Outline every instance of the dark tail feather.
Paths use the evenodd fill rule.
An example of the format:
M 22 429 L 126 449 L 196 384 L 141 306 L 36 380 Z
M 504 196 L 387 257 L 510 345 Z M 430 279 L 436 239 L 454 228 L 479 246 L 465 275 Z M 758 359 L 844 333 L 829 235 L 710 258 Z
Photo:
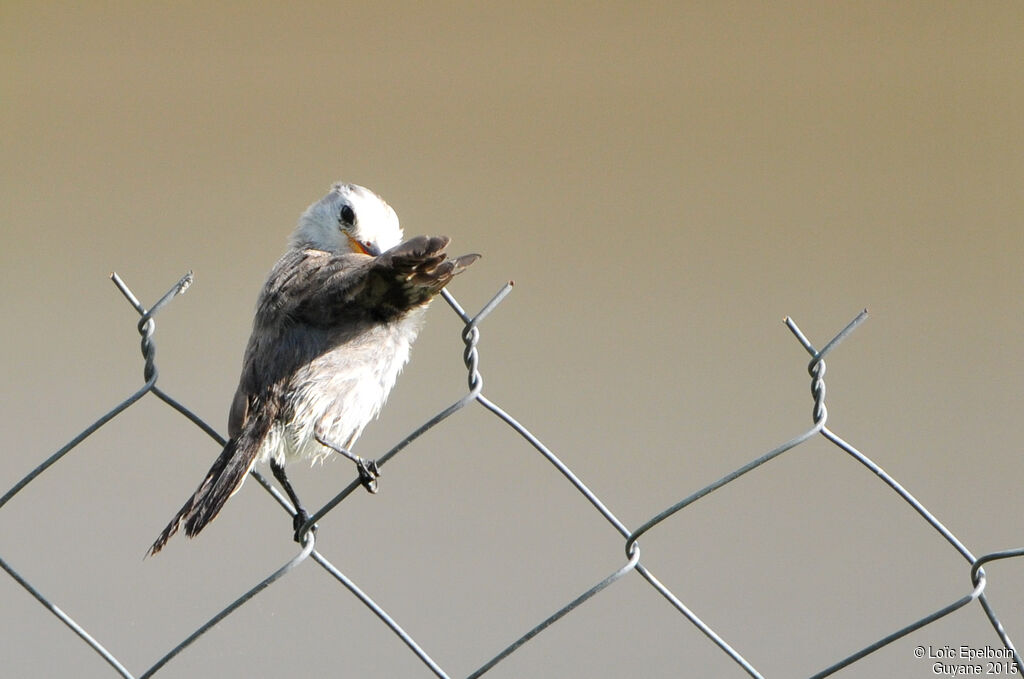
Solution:
M 178 512 L 149 549 L 148 555 L 156 555 L 184 522 L 187 537 L 194 537 L 210 522 L 214 519 L 232 494 L 239 489 L 253 465 L 259 448 L 262 441 L 262 437 L 255 441 L 243 431 L 239 437 L 230 439 L 196 491 Z

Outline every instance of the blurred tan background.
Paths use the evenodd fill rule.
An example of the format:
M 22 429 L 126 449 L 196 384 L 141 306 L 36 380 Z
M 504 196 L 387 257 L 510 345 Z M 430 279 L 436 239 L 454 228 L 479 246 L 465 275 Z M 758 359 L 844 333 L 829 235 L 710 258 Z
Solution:
M 274 7 L 240 3 L 30 3 L 7 0 L 0 7 L 0 90 L 3 432 L 0 489 L 4 492 L 72 436 L 143 383 L 135 314 L 106 277 L 115 269 L 148 305 L 191 268 L 197 282 L 157 318 L 159 385 L 223 431 L 257 292 L 300 212 L 338 178 L 370 186 L 396 208 L 407 234 L 448 233 L 456 250 L 486 255 L 450 289 L 469 310 L 477 309 L 510 278 L 518 285 L 480 329 L 485 393 L 530 427 L 631 527 L 808 427 L 812 421 L 805 353 L 779 321 L 789 313 L 819 347 L 866 305 L 872 316 L 827 361 L 829 425 L 903 482 L 977 554 L 1022 546 L 1024 272 L 1024 6 L 1014 2 L 439 4 L 404 3 L 366 7 L 307 2 Z M 818 438 L 714 494 L 652 530 L 641 542 L 644 564 L 767 677 L 805 677 L 970 591 L 968 564 L 872 474 Z M 477 406 L 430 432 L 386 467 L 376 497 L 359 491 L 321 522 L 318 547 L 385 607 L 452 676 L 463 676 L 624 562 L 619 535 L 538 454 Z M 141 560 L 147 546 L 200 480 L 219 450 L 207 437 L 149 395 L 37 479 L 0 511 L 0 555 L 84 626 L 136 674 L 295 553 L 288 517 L 251 481 L 198 540 L 175 539 L 158 558 Z M 226 619 L 160 672 L 159 677 L 349 676 L 426 677 L 429 671 L 356 599 L 310 561 Z M 490 672 L 493 677 L 738 677 L 746 675 L 634 573 L 553 626 Z M 385 412 L 356 447 L 375 457 L 465 391 L 458 321 L 438 302 Z M 107 665 L 10 578 L 0 575 L 0 653 L 5 677 L 113 677 Z M 934 677 L 915 645 L 999 645 L 976 603 L 842 671 L 842 677 Z M 1024 561 L 990 565 L 988 594 L 1012 639 L 1024 643 Z M 302 498 L 317 508 L 353 478 L 349 463 L 291 472 Z

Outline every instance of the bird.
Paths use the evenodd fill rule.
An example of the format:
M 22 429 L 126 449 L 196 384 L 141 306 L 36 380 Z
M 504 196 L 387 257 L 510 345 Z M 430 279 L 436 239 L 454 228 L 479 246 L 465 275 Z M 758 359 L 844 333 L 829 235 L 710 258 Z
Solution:
M 408 358 L 428 304 L 452 279 L 481 257 L 474 253 L 450 258 L 445 251 L 450 239 L 445 236 L 418 236 L 404 241 L 396 211 L 374 192 L 359 185 L 339 182 L 303 212 L 289 240 L 287 250 L 272 269 L 258 297 L 252 332 L 245 351 L 239 383 L 229 410 L 229 440 L 194 494 L 188 499 L 146 553 L 155 556 L 181 527 L 191 539 L 215 518 L 258 461 L 267 463 L 295 506 L 294 523 L 296 534 L 309 518 L 285 474 L 285 463 L 297 460 L 323 460 L 333 452 L 320 441 L 334 442 L 347 452 L 370 421 L 378 415 Z

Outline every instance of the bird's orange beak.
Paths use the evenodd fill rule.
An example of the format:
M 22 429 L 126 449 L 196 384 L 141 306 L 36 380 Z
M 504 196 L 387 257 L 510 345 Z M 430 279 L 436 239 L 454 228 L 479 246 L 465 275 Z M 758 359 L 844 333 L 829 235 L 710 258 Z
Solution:
M 359 241 L 352 237 L 352 235 L 346 232 L 347 237 L 353 250 L 353 251 L 370 256 L 376 256 L 380 254 L 379 248 L 370 243 L 366 243 Z

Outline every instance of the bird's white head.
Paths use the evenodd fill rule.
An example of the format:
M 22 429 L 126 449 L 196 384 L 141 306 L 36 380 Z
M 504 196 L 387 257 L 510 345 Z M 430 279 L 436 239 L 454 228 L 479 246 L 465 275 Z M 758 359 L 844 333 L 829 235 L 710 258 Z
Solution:
M 311 248 L 338 253 L 350 252 L 377 255 L 399 244 L 403 236 L 395 211 L 375 193 L 365 188 L 354 184 L 336 183 L 323 198 L 309 206 L 300 218 L 297 226 L 290 239 L 290 245 L 294 248 Z

